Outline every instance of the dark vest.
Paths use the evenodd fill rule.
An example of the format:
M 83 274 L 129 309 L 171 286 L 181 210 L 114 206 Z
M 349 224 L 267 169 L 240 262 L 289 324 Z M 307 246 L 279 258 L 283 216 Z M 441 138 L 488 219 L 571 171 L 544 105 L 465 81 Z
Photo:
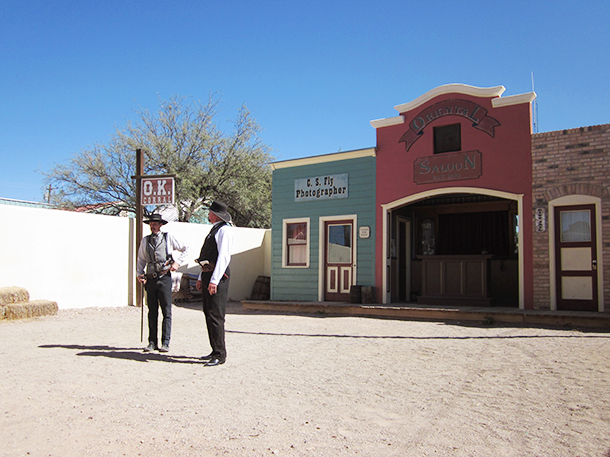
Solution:
M 215 238 L 215 234 L 217 233 L 220 228 L 228 224 L 224 221 L 215 225 L 210 231 L 205 240 L 200 252 L 199 261 L 206 260 L 214 264 L 216 264 L 219 255 L 218 250 L 218 246 Z M 212 272 L 202 272 L 202 278 L 207 275 L 208 281 L 212 274 Z M 228 278 L 230 275 L 230 269 L 231 268 L 227 267 L 225 274 Z

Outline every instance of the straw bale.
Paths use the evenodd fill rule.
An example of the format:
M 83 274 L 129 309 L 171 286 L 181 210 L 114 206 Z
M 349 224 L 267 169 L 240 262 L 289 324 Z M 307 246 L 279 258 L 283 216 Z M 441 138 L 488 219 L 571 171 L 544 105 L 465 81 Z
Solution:
M 56 302 L 45 300 L 34 300 L 34 301 L 22 303 L 14 303 L 2 306 L 1 307 L 0 315 L 2 319 L 18 319 L 57 314 L 58 310 L 58 306 Z
M 28 302 L 30 297 L 29 292 L 25 289 L 21 287 L 13 286 L 8 287 L 0 287 L 0 305 L 5 305 L 15 303 Z

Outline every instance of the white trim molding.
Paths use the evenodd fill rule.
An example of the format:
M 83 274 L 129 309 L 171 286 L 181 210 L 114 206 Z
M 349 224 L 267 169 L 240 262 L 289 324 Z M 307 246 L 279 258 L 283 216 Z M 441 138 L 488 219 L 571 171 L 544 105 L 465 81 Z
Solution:
M 310 241 L 311 225 L 309 217 L 304 217 L 300 218 L 288 218 L 282 220 L 282 268 L 309 268 L 310 264 L 310 255 L 311 257 L 310 248 Z M 288 265 L 287 238 L 287 228 L 288 224 L 292 224 L 295 223 L 307 223 L 306 244 L 306 260 L 305 265 Z
M 371 126 L 375 128 L 375 129 L 389 126 L 403 124 L 405 119 L 404 120 L 404 116 L 399 116 L 395 117 L 389 118 L 384 118 L 370 121 Z
M 327 154 L 317 156 L 273 162 L 271 164 L 272 169 L 274 170 L 299 166 L 326 163 L 336 161 L 368 157 L 376 157 L 376 148 L 366 148 L 357 150 Z
M 422 95 L 410 102 L 393 106 L 400 114 L 413 110 L 438 96 L 451 93 L 463 94 L 478 97 L 492 98 L 492 105 L 494 108 L 508 106 L 525 103 L 531 103 L 536 97 L 535 91 L 523 94 L 501 97 L 505 90 L 505 86 L 500 86 L 485 88 L 455 83 L 440 86 L 433 89 Z M 374 129 L 390 126 L 402 124 L 405 120 L 404 116 L 400 115 L 395 117 L 376 119 L 369 122 Z
M 438 96 L 450 93 L 458 93 L 478 97 L 499 97 L 506 90 L 504 86 L 499 86 L 487 88 L 483 88 L 462 84 L 455 83 L 440 86 L 431 90 L 412 101 L 404 104 L 399 104 L 394 107 L 399 113 L 403 113 L 412 110 Z
M 493 108 L 526 103 L 531 103 L 537 96 L 534 91 L 527 93 L 492 99 L 492 104 Z

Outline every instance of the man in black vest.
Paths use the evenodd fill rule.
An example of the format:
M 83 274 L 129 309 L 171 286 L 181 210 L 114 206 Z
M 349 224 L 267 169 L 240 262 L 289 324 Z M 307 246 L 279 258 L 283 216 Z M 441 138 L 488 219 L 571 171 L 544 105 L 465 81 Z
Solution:
M 195 287 L 203 292 L 203 311 L 205 316 L 209 339 L 213 351 L 208 355 L 201 358 L 206 361 L 206 366 L 215 366 L 225 363 L 226 357 L 225 334 L 225 316 L 229 285 L 230 272 L 229 265 L 231 258 L 232 235 L 231 228 L 231 217 L 227 211 L 227 206 L 219 201 L 214 201 L 209 209 L 209 221 L 214 225 L 207 236 L 201 249 L 200 255 L 197 261 L 201 265 L 202 271 Z
M 152 214 L 145 223 L 149 224 L 152 233 L 142 239 L 138 250 L 137 267 L 137 276 L 139 281 L 145 285 L 147 296 L 149 335 L 149 343 L 143 352 L 150 352 L 157 349 L 161 352 L 168 352 L 171 333 L 172 316 L 171 309 L 172 304 L 171 277 L 171 272 L 177 270 L 186 256 L 187 247 L 170 234 L 166 232 L 161 232 L 161 226 L 167 224 L 160 214 Z M 159 305 L 163 313 L 161 347 L 158 346 L 157 334 L 158 330 L 158 313 Z M 177 258 L 173 257 L 177 251 L 179 253 Z

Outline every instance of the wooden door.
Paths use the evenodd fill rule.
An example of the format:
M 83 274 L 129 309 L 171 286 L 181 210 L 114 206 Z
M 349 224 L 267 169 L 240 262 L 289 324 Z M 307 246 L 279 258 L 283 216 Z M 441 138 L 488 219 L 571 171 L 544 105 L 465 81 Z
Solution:
M 344 220 L 340 221 L 329 221 L 325 222 L 325 286 L 324 300 L 328 301 L 350 301 L 350 289 L 353 282 L 353 265 L 354 261 L 353 238 L 353 221 L 349 220 Z
M 596 222 L 595 205 L 556 206 L 554 212 L 555 230 L 556 286 L 557 310 L 571 310 L 598 311 L 598 286 L 596 236 Z

